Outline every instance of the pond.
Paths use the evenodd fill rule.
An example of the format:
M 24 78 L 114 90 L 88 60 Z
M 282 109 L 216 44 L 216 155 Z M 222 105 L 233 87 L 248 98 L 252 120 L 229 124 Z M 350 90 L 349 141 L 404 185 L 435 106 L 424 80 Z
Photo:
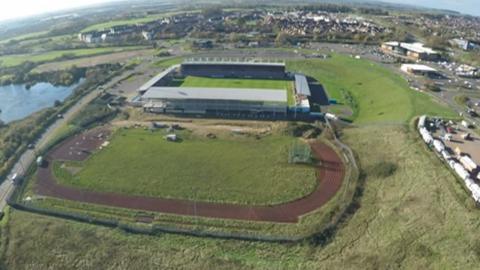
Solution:
M 55 86 L 49 83 L 37 83 L 29 89 L 24 85 L 14 85 L 0 86 L 0 118 L 5 124 L 13 121 L 22 119 L 40 110 L 53 106 L 56 100 L 64 101 L 81 82 L 78 83 L 68 87 L 62 86 Z

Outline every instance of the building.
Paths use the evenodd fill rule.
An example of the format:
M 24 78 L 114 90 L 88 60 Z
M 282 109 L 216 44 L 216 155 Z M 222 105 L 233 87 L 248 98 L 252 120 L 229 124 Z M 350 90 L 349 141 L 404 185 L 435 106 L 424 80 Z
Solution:
M 438 77 L 440 76 L 439 72 L 435 69 L 425 65 L 413 64 L 404 64 L 401 66 L 401 70 L 407 73 L 414 75 L 424 76 L 431 77 Z
M 145 111 L 156 113 L 197 114 L 217 115 L 230 114 L 261 115 L 271 117 L 286 117 L 288 109 L 288 97 L 287 89 L 259 89 L 203 87 L 171 87 L 169 83 L 175 76 L 187 76 L 249 78 L 287 78 L 284 63 L 278 63 L 214 60 L 194 60 L 190 59 L 179 65 L 173 66 L 151 79 L 138 90 L 140 96 L 137 100 L 141 103 Z M 302 85 L 302 93 L 308 94 Z
M 299 111 L 307 113 L 310 112 L 310 105 L 309 98 L 311 97 L 311 93 L 309 84 L 307 79 L 305 75 L 301 74 L 296 74 L 294 75 L 295 79 L 295 87 L 296 111 Z
M 201 59 L 187 59 L 181 66 L 181 71 L 182 75 L 187 76 L 189 75 L 194 76 L 215 77 L 250 78 L 279 79 L 286 78 L 286 72 L 285 63 L 260 62 L 246 61 L 239 61 L 235 59 Z
M 478 44 L 470 40 L 466 39 L 457 38 L 455 39 L 450 40 L 450 44 L 459 48 L 466 51 L 472 50 L 480 47 Z
M 146 102 L 144 107 L 146 111 L 158 113 L 176 113 L 199 114 L 243 113 L 252 114 L 270 114 L 276 116 L 286 116 L 287 110 L 287 92 L 279 89 L 246 89 L 224 88 L 178 87 L 151 87 L 142 97 Z
M 420 60 L 429 61 L 438 61 L 441 57 L 440 53 L 430 48 L 426 47 L 421 43 L 403 43 L 394 41 L 392 42 L 386 42 L 381 45 L 381 49 L 386 53 L 416 61 Z

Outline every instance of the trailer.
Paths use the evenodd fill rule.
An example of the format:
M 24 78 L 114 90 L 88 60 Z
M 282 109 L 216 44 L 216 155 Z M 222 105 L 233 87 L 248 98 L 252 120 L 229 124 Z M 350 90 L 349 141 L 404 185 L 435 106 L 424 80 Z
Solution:
M 447 161 L 453 158 L 452 157 L 446 150 L 445 150 L 441 152 L 442 157 Z
M 473 172 L 477 170 L 478 166 L 469 156 L 464 155 L 459 158 L 460 163 L 464 166 L 464 168 L 468 170 L 469 172 Z
M 424 127 L 425 127 L 426 120 L 426 116 L 424 115 L 420 117 L 418 123 L 418 128 L 420 129 Z
M 468 178 L 470 178 L 470 174 L 461 164 L 457 163 L 454 165 L 454 169 L 457 174 L 460 178 L 464 180 Z
M 435 149 L 438 153 L 440 153 L 445 150 L 445 145 L 440 141 L 435 139 L 434 141 L 433 139 L 433 145 Z

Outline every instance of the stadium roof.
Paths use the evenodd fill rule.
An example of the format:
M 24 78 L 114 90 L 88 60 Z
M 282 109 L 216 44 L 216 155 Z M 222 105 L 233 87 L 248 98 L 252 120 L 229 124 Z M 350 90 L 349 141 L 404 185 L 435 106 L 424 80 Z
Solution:
M 151 87 L 142 97 L 146 99 L 189 99 L 212 100 L 227 100 L 250 101 L 282 102 L 287 102 L 287 92 L 283 89 L 247 89 L 225 88 L 210 88 L 188 87 Z
M 180 65 L 174 65 L 170 67 L 157 75 L 151 79 L 139 88 L 138 91 L 143 92 L 141 91 L 146 91 L 152 87 L 156 83 L 175 69 L 180 67 Z
M 238 60 L 233 59 L 203 58 L 195 58 L 191 59 L 186 59 L 183 63 L 183 64 L 192 65 L 241 65 L 264 66 L 272 66 L 285 67 L 285 63 L 283 62 L 277 62 L 257 61 L 259 60 L 254 61 Z
M 295 74 L 295 87 L 297 94 L 298 94 L 306 96 L 311 96 L 311 93 L 309 85 L 306 77 L 304 76 L 306 75 L 299 74 Z

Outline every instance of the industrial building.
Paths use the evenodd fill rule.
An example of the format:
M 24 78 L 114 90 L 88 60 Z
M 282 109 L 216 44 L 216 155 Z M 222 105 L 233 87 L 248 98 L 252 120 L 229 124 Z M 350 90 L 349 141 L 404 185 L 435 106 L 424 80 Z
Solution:
M 310 113 L 309 99 L 311 95 L 307 78 L 301 74 L 290 75 L 285 72 L 285 63 L 235 61 L 194 59 L 190 59 L 179 65 L 174 65 L 153 78 L 138 89 L 139 95 L 137 100 L 146 111 L 156 113 L 225 115 L 226 114 L 261 115 L 271 117 L 286 117 L 288 112 L 303 113 Z M 287 89 L 257 89 L 208 87 L 172 87 L 170 83 L 174 77 L 194 76 L 220 78 L 244 78 L 267 79 L 292 79 L 295 104 L 288 104 L 289 97 Z
M 419 61 L 417 60 L 431 61 L 435 61 L 440 60 L 441 56 L 440 53 L 430 48 L 426 47 L 421 43 L 405 43 L 393 41 L 391 42 L 386 42 L 381 45 L 381 49 L 386 53 L 392 55 L 406 58 L 412 60 Z
M 413 64 L 404 64 L 401 66 L 401 70 L 407 73 L 414 75 L 431 77 L 431 78 L 440 76 L 440 73 L 435 69 L 425 65 Z

